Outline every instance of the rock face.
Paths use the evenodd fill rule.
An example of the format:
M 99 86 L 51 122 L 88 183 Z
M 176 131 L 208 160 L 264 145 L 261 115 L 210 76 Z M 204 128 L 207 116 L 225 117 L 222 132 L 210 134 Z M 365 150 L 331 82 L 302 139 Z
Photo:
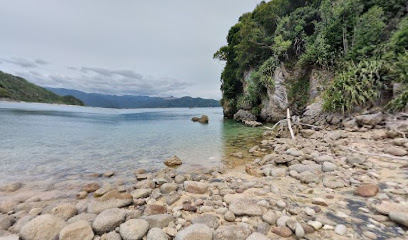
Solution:
M 116 208 L 111 208 L 113 209 L 108 209 L 99 214 L 95 219 L 92 225 L 93 228 L 96 233 L 100 235 L 104 233 L 110 232 L 120 225 L 125 219 L 126 215 L 126 211 L 122 209 Z
M 213 238 L 213 232 L 207 225 L 203 224 L 193 224 L 188 227 L 177 233 L 176 237 L 175 235 L 175 240 L 212 240 Z
M 286 110 L 288 106 L 287 90 L 285 86 L 285 79 L 284 75 L 286 74 L 284 67 L 277 67 L 274 73 L 273 79 L 274 83 L 274 87 L 267 87 L 267 98 L 262 101 L 263 105 L 260 116 L 264 121 L 269 122 L 276 122 L 286 117 Z
M 123 239 L 124 240 L 138 240 L 143 238 L 143 237 L 147 232 L 149 228 L 149 223 L 146 221 L 142 219 L 132 219 L 120 225 L 120 234 Z
M 214 240 L 246 240 L 249 236 L 251 234 L 251 230 L 249 225 L 244 223 L 241 223 L 237 225 L 224 225 L 219 227 L 214 234 Z
M 199 182 L 193 181 L 185 181 L 184 184 L 185 191 L 190 192 L 188 193 L 200 194 L 204 194 L 207 190 L 208 187 L 206 183 Z
M 236 121 L 243 121 L 241 122 L 248 121 L 255 121 L 258 119 L 253 114 L 246 110 L 242 110 L 242 109 L 240 110 L 234 114 L 233 119 Z
M 176 156 L 174 156 L 170 158 L 165 160 L 164 163 L 167 166 L 172 167 L 182 165 L 182 162 L 180 158 Z
M 68 225 L 60 231 L 59 238 L 61 240 L 74 240 L 78 239 L 85 240 L 92 240 L 94 236 L 93 230 L 92 229 L 90 223 L 84 220 L 80 220 Z
M 355 194 L 364 197 L 372 197 L 376 195 L 378 193 L 379 189 L 377 185 L 371 184 L 364 184 L 366 185 L 362 185 L 357 188 L 356 187 Z
M 229 207 L 229 210 L 236 215 L 260 216 L 262 215 L 262 210 L 260 206 L 253 200 L 245 198 L 240 198 L 232 201 Z
M 57 239 L 60 232 L 66 225 L 65 221 L 55 216 L 49 214 L 45 214 L 37 217 L 32 220 L 25 225 L 21 230 L 20 237 L 24 240 L 52 240 Z
M 209 121 L 209 119 L 207 115 L 203 115 L 199 118 L 197 117 L 193 117 L 192 120 L 194 122 L 204 123 L 208 123 Z

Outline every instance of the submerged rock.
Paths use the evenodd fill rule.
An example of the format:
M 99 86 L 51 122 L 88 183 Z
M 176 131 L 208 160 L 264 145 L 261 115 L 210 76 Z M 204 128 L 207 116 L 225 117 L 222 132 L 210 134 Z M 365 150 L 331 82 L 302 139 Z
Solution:
M 208 123 L 209 121 L 209 119 L 207 115 L 203 115 L 199 118 L 197 117 L 193 117 L 191 120 L 194 122 L 204 123 Z
M 180 158 L 176 156 L 174 156 L 170 158 L 165 160 L 164 163 L 165 165 L 170 167 L 182 165 L 182 162 Z

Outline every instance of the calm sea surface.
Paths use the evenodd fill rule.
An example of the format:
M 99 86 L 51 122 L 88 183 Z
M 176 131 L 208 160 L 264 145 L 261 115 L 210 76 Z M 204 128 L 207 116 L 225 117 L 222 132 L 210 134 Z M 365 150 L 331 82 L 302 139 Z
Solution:
M 229 157 L 230 153 L 240 151 L 247 155 L 247 149 L 258 142 L 263 130 L 262 128 L 248 128 L 239 123 L 223 119 L 222 108 L 168 109 L 130 109 L 122 110 L 45 104 L 0 102 L 0 182 L 17 180 L 44 179 L 51 177 L 56 178 L 61 178 L 98 172 L 113 171 L 129 175 L 138 167 L 157 169 L 164 166 L 163 162 L 166 158 L 176 155 L 182 159 L 183 165 L 178 169 L 183 170 L 216 166 L 221 163 L 228 165 L 233 165 L 240 161 Z M 209 115 L 210 124 L 193 123 L 190 119 L 194 116 L 199 116 L 203 114 Z M 250 156 L 246 156 L 248 161 L 253 160 Z

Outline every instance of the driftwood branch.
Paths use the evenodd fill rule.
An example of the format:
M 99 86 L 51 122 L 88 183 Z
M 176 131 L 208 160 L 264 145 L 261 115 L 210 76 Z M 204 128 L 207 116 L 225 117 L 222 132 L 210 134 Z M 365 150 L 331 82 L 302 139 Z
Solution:
M 354 152 L 365 155 L 381 157 L 389 158 L 393 159 L 402 160 L 408 160 L 408 158 L 406 157 L 402 157 L 394 156 L 387 154 L 380 154 L 365 152 L 359 151 L 349 147 L 342 147 L 344 148 L 353 152 Z
M 313 125 L 302 123 L 298 123 L 301 125 L 310 127 L 315 128 L 323 129 L 323 127 L 321 127 Z
M 265 129 L 272 130 L 282 122 L 285 120 L 281 120 L 277 122 L 272 128 L 268 127 L 264 127 L 267 128 Z
M 287 114 L 288 128 L 289 128 L 292 139 L 295 139 L 294 133 L 292 127 L 291 128 L 290 113 L 289 108 L 287 108 Z

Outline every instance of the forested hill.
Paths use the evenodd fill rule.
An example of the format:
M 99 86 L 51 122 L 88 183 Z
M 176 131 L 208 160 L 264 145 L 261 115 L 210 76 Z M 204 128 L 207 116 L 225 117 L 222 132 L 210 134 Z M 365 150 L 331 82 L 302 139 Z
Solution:
M 263 1 L 252 12 L 243 14 L 239 19 L 238 23 L 231 27 L 227 36 L 228 45 L 221 47 L 213 57 L 227 62 L 221 76 L 223 97 L 221 102 L 226 116 L 230 117 L 240 109 L 249 111 L 266 121 L 274 121 L 283 117 L 283 112 L 287 107 L 297 114 L 302 114 L 307 106 L 314 104 L 319 106 L 323 112 L 335 112 L 345 114 L 377 107 L 387 111 L 398 111 L 407 107 L 408 97 L 408 0 L 275 0 L 267 2 Z
M 62 97 L 41 87 L 29 82 L 23 78 L 11 75 L 0 71 L 0 98 L 9 99 L 15 101 L 37 102 L 44 103 L 53 103 L 75 105 L 84 105 L 82 101 L 72 96 L 66 96 Z
M 88 106 L 96 107 L 115 108 L 160 108 L 183 107 L 220 107 L 219 101 L 211 99 L 196 98 L 188 97 L 177 98 L 173 97 L 167 98 L 157 97 L 141 96 L 125 95 L 121 96 L 115 95 L 109 95 L 94 93 L 88 93 L 80 91 L 70 89 L 56 88 L 46 88 L 53 92 L 62 96 L 68 95 L 72 95 L 81 100 Z

